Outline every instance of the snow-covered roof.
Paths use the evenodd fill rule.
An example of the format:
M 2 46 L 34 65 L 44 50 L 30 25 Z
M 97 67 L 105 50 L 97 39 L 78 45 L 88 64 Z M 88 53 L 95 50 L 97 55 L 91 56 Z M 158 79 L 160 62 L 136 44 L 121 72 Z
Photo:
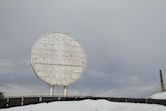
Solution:
M 157 99 L 166 99 L 166 92 L 160 92 L 162 93 L 158 93 L 151 96 L 150 98 Z

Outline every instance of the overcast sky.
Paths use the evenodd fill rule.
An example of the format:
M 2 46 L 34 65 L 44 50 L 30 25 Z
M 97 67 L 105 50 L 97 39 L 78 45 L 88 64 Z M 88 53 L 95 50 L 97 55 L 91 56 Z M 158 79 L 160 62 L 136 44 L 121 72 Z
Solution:
M 87 68 L 80 80 L 72 84 L 69 88 L 69 92 L 70 94 L 115 96 L 122 96 L 137 97 L 144 96 L 146 92 L 151 90 L 159 85 L 159 69 L 161 68 L 164 73 L 164 79 L 166 80 L 166 0 L 0 0 L 0 90 L 5 92 L 6 95 L 19 95 L 48 94 L 48 86 L 37 78 L 31 67 L 30 60 L 31 48 L 35 41 L 42 36 L 50 32 L 65 32 L 70 34 L 75 39 L 80 42 L 81 46 L 85 49 L 87 56 Z

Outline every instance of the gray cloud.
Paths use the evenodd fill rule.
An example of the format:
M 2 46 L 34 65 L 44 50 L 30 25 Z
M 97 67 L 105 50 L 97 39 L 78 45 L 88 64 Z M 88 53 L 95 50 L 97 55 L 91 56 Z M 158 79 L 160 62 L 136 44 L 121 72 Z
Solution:
M 113 92 L 118 95 L 133 96 L 139 96 L 150 88 L 159 84 L 158 73 L 159 67 L 165 71 L 166 64 L 165 63 L 166 51 L 165 39 L 166 33 L 165 31 L 166 27 L 166 2 L 163 0 L 140 0 L 136 1 L 130 0 L 83 0 L 72 0 L 68 1 L 62 0 L 58 1 L 50 0 L 44 0 L 36 1 L 30 0 L 26 1 L 18 0 L 0 0 L 0 14 L 1 18 L 0 23 L 0 77 L 0 90 L 13 90 L 16 88 L 9 88 L 9 86 L 28 90 L 34 89 L 38 92 L 47 92 L 48 88 L 43 82 L 37 79 L 30 66 L 30 61 L 31 47 L 36 40 L 44 34 L 54 31 L 57 32 L 66 32 L 72 35 L 75 39 L 79 41 L 86 51 L 88 59 L 88 65 L 86 71 L 80 80 L 71 85 L 70 90 L 77 94 L 85 91 L 85 94 L 92 93 L 102 95 L 101 92 L 107 96 L 109 92 Z M 129 93 L 131 90 L 136 90 L 135 95 Z M 13 93 L 8 93 L 8 95 L 13 95 Z

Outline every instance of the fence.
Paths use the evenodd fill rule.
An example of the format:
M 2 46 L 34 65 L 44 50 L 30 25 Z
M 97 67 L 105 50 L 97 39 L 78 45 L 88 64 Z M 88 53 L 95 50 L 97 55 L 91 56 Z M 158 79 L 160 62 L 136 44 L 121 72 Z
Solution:
M 90 97 L 15 97 L 0 99 L 0 109 L 3 108 L 7 108 L 19 106 L 34 104 L 42 103 L 46 103 L 56 101 L 78 101 L 87 99 L 94 100 L 103 99 L 113 102 L 119 102 L 136 103 L 153 104 L 157 104 L 166 106 L 166 100 L 162 99 L 164 100 L 158 99 L 152 99 L 136 98 L 122 98 L 106 97 L 94 97 L 88 96 Z

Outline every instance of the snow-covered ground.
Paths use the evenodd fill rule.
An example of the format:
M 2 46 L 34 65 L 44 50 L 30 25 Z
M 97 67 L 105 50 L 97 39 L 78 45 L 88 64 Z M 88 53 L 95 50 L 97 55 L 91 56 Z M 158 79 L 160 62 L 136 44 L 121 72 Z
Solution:
M 84 100 L 82 101 L 69 101 L 63 102 L 63 101 L 48 103 L 43 103 L 35 105 L 31 105 L 19 107 L 17 107 L 6 109 L 1 109 L 0 111 L 166 111 L 166 107 L 161 105 L 156 105 L 142 104 L 126 103 L 110 102 L 106 100 Z
M 49 103 L 44 103 L 33 105 L 24 106 L 20 107 L 15 107 L 7 109 L 1 109 L 0 111 L 166 111 L 166 106 L 151 104 L 143 104 L 125 103 L 112 102 L 105 100 L 85 100 L 81 101 L 60 101 Z M 152 95 L 151 98 L 158 99 L 166 99 L 166 92 L 162 92 L 164 93 L 160 93 Z
M 157 99 L 166 99 L 166 92 L 161 92 L 163 93 L 158 93 L 151 96 L 150 98 Z

